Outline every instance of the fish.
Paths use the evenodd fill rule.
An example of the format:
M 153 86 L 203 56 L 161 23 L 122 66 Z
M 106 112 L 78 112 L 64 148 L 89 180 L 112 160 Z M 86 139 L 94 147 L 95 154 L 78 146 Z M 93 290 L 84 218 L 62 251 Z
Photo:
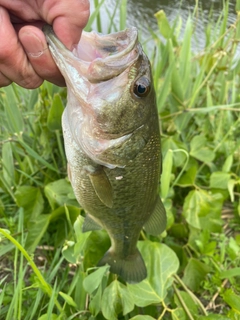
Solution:
M 83 32 L 80 41 L 72 50 L 68 50 L 58 39 L 50 25 L 46 25 L 43 30 L 45 34 L 50 51 L 54 60 L 65 80 L 67 88 L 67 104 L 62 116 L 62 123 L 65 151 L 68 164 L 68 176 L 77 200 L 86 213 L 82 231 L 86 232 L 95 230 L 106 229 L 111 241 L 111 246 L 99 262 L 99 267 L 108 264 L 111 272 L 116 274 L 129 283 L 139 283 L 147 277 L 147 269 L 137 245 L 142 228 L 149 234 L 156 236 L 162 233 L 166 227 L 166 212 L 159 195 L 161 168 L 161 144 L 158 113 L 150 63 L 138 39 L 138 33 L 136 27 L 130 27 L 125 30 L 105 35 L 95 32 Z

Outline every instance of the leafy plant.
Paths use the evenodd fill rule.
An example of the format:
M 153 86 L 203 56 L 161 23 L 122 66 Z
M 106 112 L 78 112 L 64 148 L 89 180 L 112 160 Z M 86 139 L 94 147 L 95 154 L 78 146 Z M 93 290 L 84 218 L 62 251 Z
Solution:
M 159 31 L 150 30 L 154 49 L 148 54 L 151 59 L 162 133 L 163 171 L 161 181 L 161 195 L 167 211 L 168 219 L 167 231 L 157 238 L 142 232 L 138 246 L 149 270 L 147 279 L 138 284 L 126 284 L 109 272 L 109 266 L 96 268 L 96 263 L 111 244 L 105 230 L 82 233 L 83 213 L 76 200 L 66 174 L 66 160 L 64 154 L 60 119 L 66 100 L 66 91 L 46 82 L 34 91 L 25 90 L 15 85 L 0 89 L 0 132 L 1 142 L 0 189 L 0 319 L 110 319 L 148 320 L 153 319 L 240 319 L 239 253 L 240 249 L 239 223 L 240 205 L 240 101 L 238 45 L 240 38 L 239 11 L 234 24 L 228 25 L 228 4 L 216 22 L 209 18 L 209 24 L 205 26 L 206 44 L 201 52 L 195 53 L 192 48 L 196 20 L 201 18 L 201 11 L 196 7 L 193 17 L 189 16 L 181 41 L 179 37 L 180 16 L 172 26 L 163 11 L 156 13 Z M 109 13 L 109 32 L 125 27 L 127 2 L 121 1 L 116 3 L 115 14 L 119 11 L 119 27 Z M 95 1 L 95 10 L 86 28 L 90 30 L 94 20 L 100 32 L 102 27 L 100 9 L 104 2 Z

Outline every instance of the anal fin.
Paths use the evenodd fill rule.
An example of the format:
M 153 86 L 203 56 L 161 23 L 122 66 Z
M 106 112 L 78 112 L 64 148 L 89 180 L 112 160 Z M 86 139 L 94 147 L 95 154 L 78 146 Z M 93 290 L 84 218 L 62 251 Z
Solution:
M 150 234 L 156 236 L 160 234 L 165 230 L 167 222 L 166 216 L 166 212 L 160 197 L 158 197 L 154 210 L 150 217 L 147 221 L 144 226 L 145 231 Z
M 82 229 L 83 234 L 85 232 L 97 230 L 101 230 L 102 228 L 99 224 L 90 217 L 90 215 L 87 215 L 85 218 Z

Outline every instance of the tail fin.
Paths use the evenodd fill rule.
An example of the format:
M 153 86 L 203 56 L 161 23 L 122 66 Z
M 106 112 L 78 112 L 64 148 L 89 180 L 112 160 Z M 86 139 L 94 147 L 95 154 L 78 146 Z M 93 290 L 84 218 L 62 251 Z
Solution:
M 147 272 L 145 264 L 141 255 L 139 251 L 137 250 L 135 254 L 127 257 L 123 259 L 123 258 L 119 257 L 115 252 L 110 250 L 106 252 L 102 259 L 99 261 L 98 265 L 101 266 L 106 264 L 110 265 L 110 271 L 113 273 L 117 274 L 125 281 L 129 283 L 137 283 L 143 280 L 147 277 Z

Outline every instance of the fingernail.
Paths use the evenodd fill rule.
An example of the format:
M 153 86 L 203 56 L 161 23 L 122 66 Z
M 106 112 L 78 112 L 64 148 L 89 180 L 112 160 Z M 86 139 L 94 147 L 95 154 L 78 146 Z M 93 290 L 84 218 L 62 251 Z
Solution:
M 37 36 L 32 33 L 24 32 L 23 34 L 22 32 L 21 39 L 25 50 L 29 56 L 36 58 L 40 57 L 48 48 L 44 48 L 44 47 L 41 41 Z
M 29 56 L 37 58 L 41 56 L 42 54 L 43 56 L 44 51 L 48 50 L 46 49 L 48 48 L 44 49 L 43 51 L 33 52 L 27 52 L 27 53 Z

